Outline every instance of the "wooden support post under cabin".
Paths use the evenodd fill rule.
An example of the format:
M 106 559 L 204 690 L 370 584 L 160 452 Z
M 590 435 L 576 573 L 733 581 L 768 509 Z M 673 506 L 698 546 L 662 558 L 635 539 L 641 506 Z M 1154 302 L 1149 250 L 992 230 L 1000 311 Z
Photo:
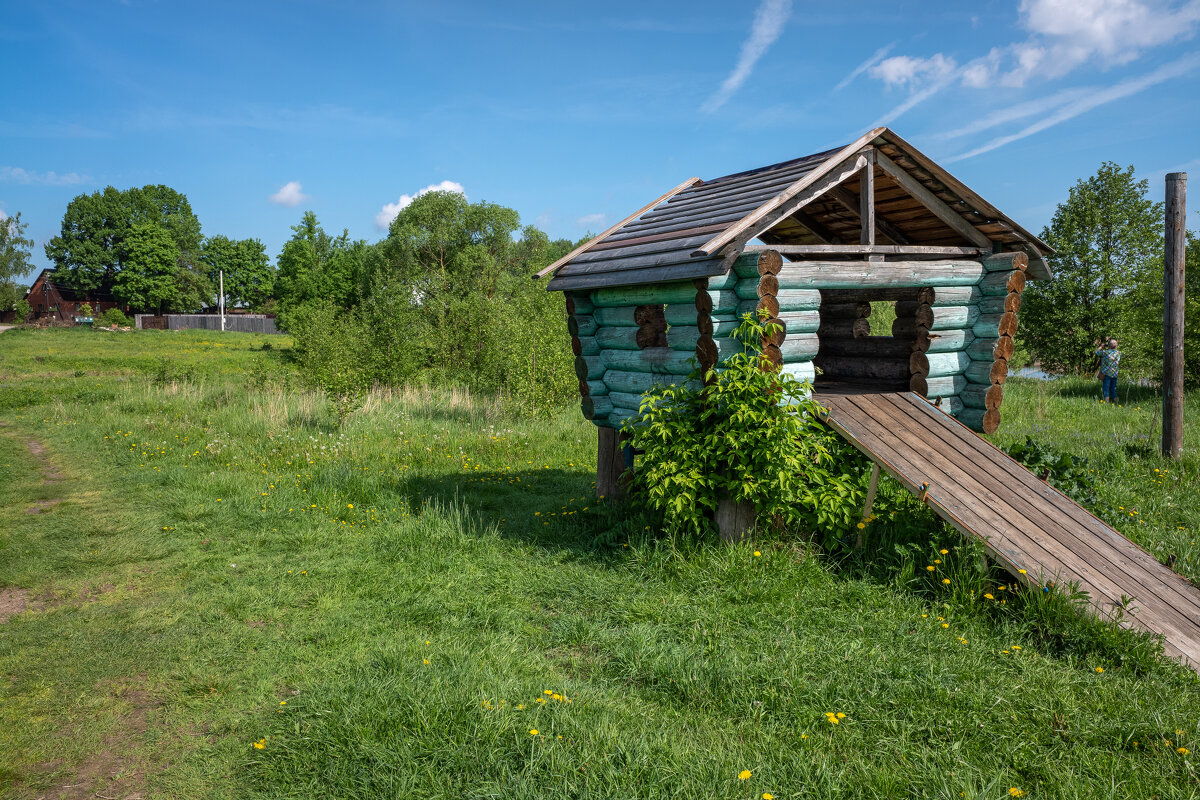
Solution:
M 749 540 L 756 521 L 756 509 L 753 503 L 743 501 L 736 503 L 728 493 L 724 493 L 719 499 L 715 517 L 715 521 L 722 541 L 729 543 L 741 543 Z
M 864 506 L 861 525 L 856 536 L 855 548 L 860 549 L 863 547 L 865 535 L 865 526 L 869 523 L 877 491 L 880 471 L 877 463 L 872 462 L 868 488 Z
M 598 427 L 598 446 L 596 492 L 600 499 L 619 499 L 624 493 L 622 477 L 626 469 L 626 462 L 618 431 L 609 427 Z
M 1183 440 L 1185 282 L 1186 173 L 1177 172 L 1166 175 L 1166 203 L 1164 281 L 1164 350 L 1163 373 L 1163 423 L 1161 449 L 1164 457 L 1176 460 L 1181 459 Z

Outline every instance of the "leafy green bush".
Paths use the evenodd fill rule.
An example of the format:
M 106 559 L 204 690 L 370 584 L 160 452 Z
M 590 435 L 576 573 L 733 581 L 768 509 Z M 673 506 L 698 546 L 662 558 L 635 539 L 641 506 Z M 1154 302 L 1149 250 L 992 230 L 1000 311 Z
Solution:
M 373 351 L 368 324 L 358 316 L 344 313 L 331 303 L 312 303 L 294 310 L 290 329 L 297 343 L 293 354 L 302 377 L 309 385 L 324 392 L 334 407 L 340 424 L 351 414 L 362 406 L 373 382 L 370 360 Z
M 1012 445 L 1005 450 L 1008 454 L 1038 476 L 1044 476 L 1047 482 L 1083 506 L 1091 508 L 1097 505 L 1098 501 L 1089 459 L 1065 452 L 1027 436 L 1024 442 Z
M 133 324 L 131 320 L 122 312 L 116 308 L 110 308 L 102 313 L 96 321 L 100 326 L 109 327 L 115 325 L 121 327 L 127 327 Z
M 710 528 L 708 516 L 726 494 L 734 501 L 754 503 L 760 519 L 803 527 L 825 546 L 834 545 L 854 524 L 864 496 L 865 460 L 818 420 L 819 405 L 810 396 L 811 385 L 765 367 L 760 344 L 766 328 L 747 314 L 733 335 L 745 349 L 727 360 L 704 388 L 700 370 L 693 372 L 685 385 L 658 386 L 644 397 L 639 416 L 625 423 L 631 446 L 646 451 L 635 474 L 634 497 L 650 511 L 661 516 L 667 530 L 700 533 Z
M 22 298 L 16 301 L 14 308 L 15 310 L 16 321 L 20 323 L 26 322 L 32 316 L 32 307 L 26 299 Z

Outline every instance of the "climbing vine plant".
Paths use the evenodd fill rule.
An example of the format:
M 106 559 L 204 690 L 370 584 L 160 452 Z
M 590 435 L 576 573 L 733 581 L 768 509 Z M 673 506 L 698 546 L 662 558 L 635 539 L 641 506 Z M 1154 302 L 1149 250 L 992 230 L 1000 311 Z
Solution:
M 759 519 L 801 528 L 828 546 L 854 526 L 864 495 L 865 460 L 819 420 L 820 406 L 811 397 L 811 384 L 772 369 L 762 354 L 762 339 L 773 327 L 746 315 L 732 335 L 743 347 L 706 377 L 699 368 L 684 383 L 658 386 L 644 396 L 638 415 L 623 424 L 631 446 L 645 451 L 634 474 L 633 496 L 648 510 L 660 516 L 667 530 L 702 533 L 711 529 L 710 517 L 723 497 L 755 505 Z

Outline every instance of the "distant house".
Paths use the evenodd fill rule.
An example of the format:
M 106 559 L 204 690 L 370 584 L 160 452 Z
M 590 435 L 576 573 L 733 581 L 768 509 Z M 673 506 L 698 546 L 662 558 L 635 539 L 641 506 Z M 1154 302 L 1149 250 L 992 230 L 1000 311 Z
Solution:
M 79 315 L 79 307 L 85 302 L 89 303 L 96 315 L 111 308 L 119 308 L 120 304 L 108 293 L 78 293 L 72 288 L 55 283 L 54 278 L 56 272 L 52 269 L 44 269 L 37 277 L 24 299 L 28 302 L 32 310 L 31 320 L 50 319 L 69 321 L 75 316 Z M 15 317 L 15 312 L 6 312 L 5 317 Z

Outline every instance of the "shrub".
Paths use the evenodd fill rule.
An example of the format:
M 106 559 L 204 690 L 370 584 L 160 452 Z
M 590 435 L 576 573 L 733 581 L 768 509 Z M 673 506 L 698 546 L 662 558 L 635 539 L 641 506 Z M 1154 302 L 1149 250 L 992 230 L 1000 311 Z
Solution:
M 345 313 L 331 304 L 314 303 L 295 309 L 289 323 L 297 344 L 293 354 L 302 377 L 310 386 L 322 390 L 333 405 L 340 425 L 352 413 L 361 407 L 373 383 L 370 362 L 373 350 L 368 325 L 357 316 Z
M 1005 450 L 1009 455 L 1072 499 L 1085 507 L 1094 508 L 1098 501 L 1091 465 L 1087 458 L 1070 454 L 1026 436 L 1025 441 L 1011 445 Z
M 107 327 L 115 326 L 122 327 L 127 327 L 132 325 L 132 321 L 123 312 L 116 308 L 110 308 L 102 313 L 96 321 L 102 326 Z
M 733 335 L 745 349 L 727 360 L 704 388 L 700 370 L 693 372 L 685 385 L 658 386 L 644 397 L 638 417 L 625 423 L 632 447 L 646 450 L 634 478 L 634 497 L 650 511 L 660 515 L 667 529 L 700 533 L 711 527 L 706 515 L 714 511 L 722 497 L 754 504 L 760 518 L 802 527 L 819 535 L 822 545 L 831 546 L 854 524 L 864 495 L 865 460 L 819 420 L 819 406 L 810 396 L 811 385 L 766 368 L 760 349 L 765 327 L 747 315 Z
M 17 323 L 24 323 L 32 316 L 32 307 L 26 299 L 22 298 L 16 302 L 14 309 Z

